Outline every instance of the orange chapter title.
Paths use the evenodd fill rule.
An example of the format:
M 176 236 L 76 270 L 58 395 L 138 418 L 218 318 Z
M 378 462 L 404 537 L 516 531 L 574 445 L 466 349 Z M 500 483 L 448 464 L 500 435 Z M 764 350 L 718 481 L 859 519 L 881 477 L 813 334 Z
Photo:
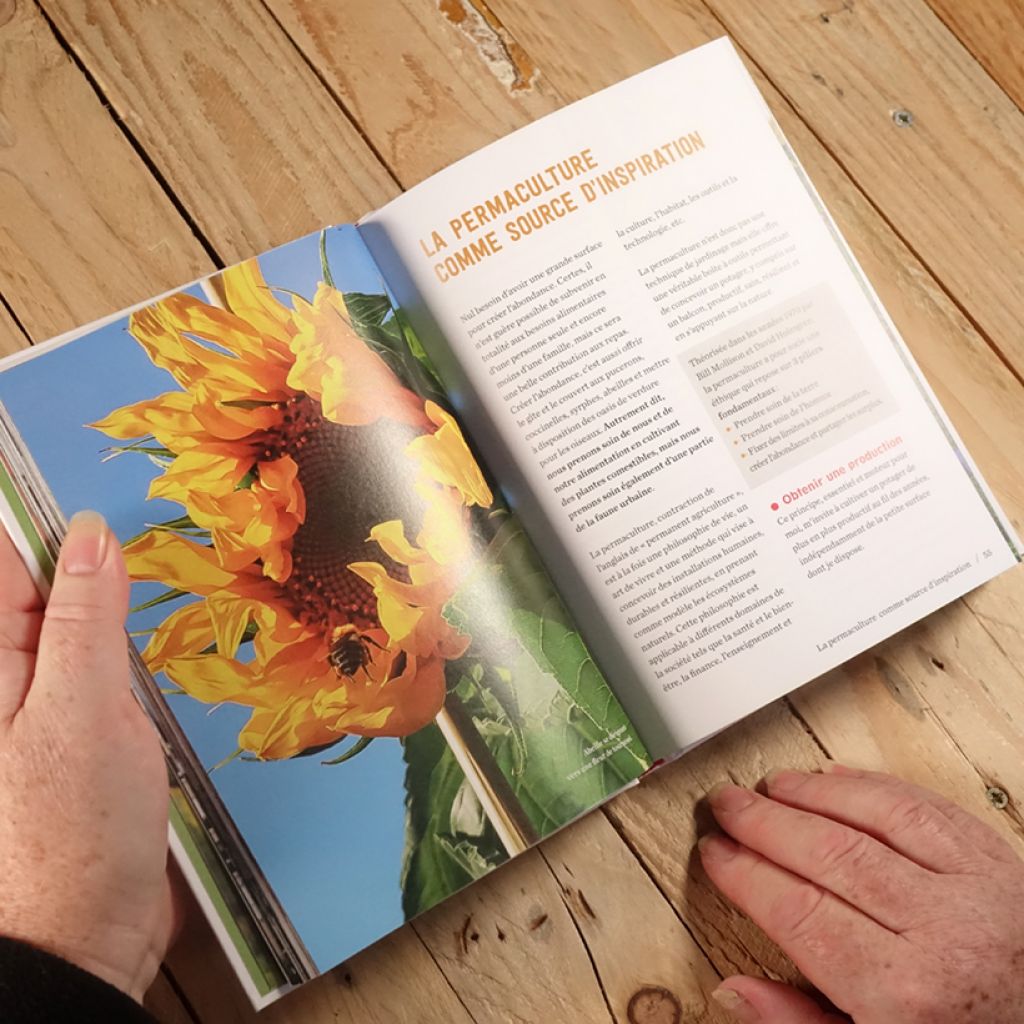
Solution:
M 690 131 L 604 171 L 587 148 L 572 154 L 518 181 L 449 218 L 445 230 L 434 229 L 428 239 L 419 239 L 424 256 L 431 260 L 435 274 L 442 283 L 450 281 L 512 244 L 645 177 L 672 166 L 704 149 L 705 144 L 699 132 Z

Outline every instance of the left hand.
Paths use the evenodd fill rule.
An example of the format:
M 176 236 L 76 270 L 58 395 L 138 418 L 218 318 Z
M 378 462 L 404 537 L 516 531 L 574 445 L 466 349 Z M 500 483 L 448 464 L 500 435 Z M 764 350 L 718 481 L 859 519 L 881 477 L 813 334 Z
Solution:
M 744 977 L 728 978 L 714 996 L 745 1024 L 835 1024 L 852 1018 L 855 1024 L 1007 1024 L 1024 1018 L 1024 863 L 1001 837 L 969 813 L 935 793 L 889 776 L 831 765 L 824 773 L 774 772 L 765 779 L 766 797 L 735 785 L 719 785 L 708 796 L 715 818 L 726 834 L 701 839 L 701 860 L 710 879 L 787 953 L 802 973 L 850 1018 L 827 1013 L 805 994 L 776 982 Z
M 0 525 L 0 935 L 21 940 L 58 955 L 109 982 L 140 1001 L 155 976 L 173 931 L 174 913 L 167 873 L 168 786 L 166 768 L 157 736 L 131 693 L 125 621 L 128 605 L 128 579 L 117 540 L 99 515 L 88 513 L 74 518 L 62 549 L 49 602 L 45 608 L 23 563 Z

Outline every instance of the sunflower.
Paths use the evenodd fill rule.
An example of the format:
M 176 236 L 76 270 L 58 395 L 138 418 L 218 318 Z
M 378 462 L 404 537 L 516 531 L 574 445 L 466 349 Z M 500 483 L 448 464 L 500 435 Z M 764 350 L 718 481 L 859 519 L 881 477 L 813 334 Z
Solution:
M 192 595 L 156 628 L 143 654 L 148 665 L 200 701 L 237 703 L 252 710 L 239 738 L 239 748 L 261 759 L 286 758 L 354 736 L 405 736 L 433 720 L 445 699 L 445 662 L 464 655 L 470 640 L 446 620 L 443 609 L 473 565 L 470 508 L 491 506 L 493 496 L 453 417 L 437 404 L 415 393 L 353 327 L 341 292 L 321 282 L 311 302 L 295 296 L 289 308 L 275 298 L 253 260 L 220 275 L 223 308 L 181 292 L 131 315 L 128 329 L 154 364 L 170 373 L 178 388 L 117 410 L 92 426 L 125 444 L 121 450 L 144 450 L 161 466 L 148 495 L 181 504 L 184 516 L 149 529 L 124 547 L 132 579 L 163 583 L 169 599 Z

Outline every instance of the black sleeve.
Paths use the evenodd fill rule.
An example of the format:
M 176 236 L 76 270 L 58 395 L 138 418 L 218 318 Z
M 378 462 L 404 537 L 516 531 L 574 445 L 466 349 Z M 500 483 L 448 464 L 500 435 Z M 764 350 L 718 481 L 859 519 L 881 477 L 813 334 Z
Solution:
M 155 1024 L 154 1019 L 133 999 L 97 977 L 58 957 L 21 942 L 0 937 L 0 1020 L 5 1024 L 112 1024 Z

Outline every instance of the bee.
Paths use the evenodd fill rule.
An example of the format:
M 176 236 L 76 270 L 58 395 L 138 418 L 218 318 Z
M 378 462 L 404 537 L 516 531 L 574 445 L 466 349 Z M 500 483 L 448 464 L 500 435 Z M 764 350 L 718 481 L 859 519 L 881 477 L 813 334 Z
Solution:
M 352 626 L 347 626 L 333 642 L 328 654 L 328 661 L 338 675 L 351 678 L 362 669 L 366 668 L 370 660 L 370 644 L 382 650 L 384 649 L 377 641 L 365 634 L 361 634 Z

